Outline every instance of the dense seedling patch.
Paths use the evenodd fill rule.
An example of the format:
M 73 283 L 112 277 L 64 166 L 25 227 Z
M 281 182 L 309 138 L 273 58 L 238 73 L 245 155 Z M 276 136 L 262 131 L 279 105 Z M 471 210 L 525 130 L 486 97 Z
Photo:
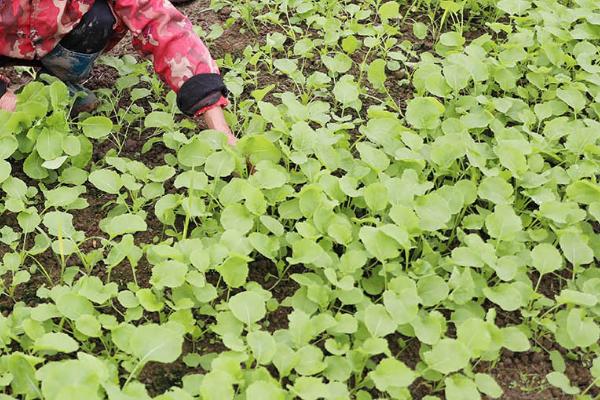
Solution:
M 245 44 L 220 60 L 233 101 L 227 115 L 241 139 L 233 149 L 219 132 L 203 131 L 177 113 L 174 96 L 134 57 L 105 57 L 104 64 L 116 77 L 109 88 L 98 89 L 104 103 L 96 114 L 69 119 L 70 98 L 61 82 L 31 83 L 21 92 L 16 113 L 0 113 L 0 273 L 3 281 L 0 323 L 0 386 L 3 399 L 228 399 L 364 399 L 597 398 L 600 381 L 600 193 L 599 176 L 600 102 L 600 3 L 591 0 L 563 1 L 540 0 L 375 2 L 288 0 L 252 0 L 212 4 L 226 19 L 223 24 L 197 28 L 210 40 L 233 36 Z

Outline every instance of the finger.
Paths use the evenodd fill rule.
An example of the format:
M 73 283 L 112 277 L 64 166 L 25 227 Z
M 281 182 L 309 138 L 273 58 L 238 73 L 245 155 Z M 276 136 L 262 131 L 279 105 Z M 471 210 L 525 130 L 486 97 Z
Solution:
M 236 137 L 232 134 L 227 134 L 228 144 L 232 146 L 236 145 L 237 141 L 238 141 Z

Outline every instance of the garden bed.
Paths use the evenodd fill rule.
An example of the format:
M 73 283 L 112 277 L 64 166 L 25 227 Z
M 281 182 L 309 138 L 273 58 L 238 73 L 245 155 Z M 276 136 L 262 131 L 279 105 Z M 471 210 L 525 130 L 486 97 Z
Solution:
M 204 132 L 175 109 L 173 98 L 125 39 L 96 68 L 88 84 L 104 101 L 98 112 L 72 119 L 60 112 L 71 104 L 59 83 L 25 87 L 16 116 L 0 115 L 7 164 L 0 164 L 0 251 L 4 291 L 0 301 L 3 355 L 0 359 L 0 384 L 8 398 L 95 398 L 226 399 L 230 398 L 421 399 L 594 399 L 599 396 L 600 246 L 600 193 L 597 143 L 600 138 L 600 7 L 592 2 L 541 1 L 380 3 L 343 1 L 260 1 L 216 3 L 200 0 L 179 8 L 189 16 L 219 62 L 232 96 L 227 116 L 241 141 L 235 149 L 226 145 L 218 132 Z M 27 74 L 11 72 L 14 81 L 25 83 Z

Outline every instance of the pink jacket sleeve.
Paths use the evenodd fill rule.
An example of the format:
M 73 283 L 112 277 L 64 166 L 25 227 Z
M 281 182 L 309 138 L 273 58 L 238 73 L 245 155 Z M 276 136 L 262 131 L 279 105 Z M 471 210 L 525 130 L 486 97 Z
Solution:
M 114 0 L 113 7 L 115 14 L 132 33 L 134 37 L 133 44 L 142 54 L 152 56 L 155 71 L 174 91 L 178 93 L 186 81 L 195 76 L 205 74 L 220 74 L 219 70 L 208 49 L 195 33 L 190 20 L 181 13 L 167 0 Z M 228 102 L 223 96 L 220 100 L 208 107 L 203 107 L 199 112 L 203 112 L 210 108 L 218 105 L 225 106 Z M 194 113 L 199 114 L 197 109 Z

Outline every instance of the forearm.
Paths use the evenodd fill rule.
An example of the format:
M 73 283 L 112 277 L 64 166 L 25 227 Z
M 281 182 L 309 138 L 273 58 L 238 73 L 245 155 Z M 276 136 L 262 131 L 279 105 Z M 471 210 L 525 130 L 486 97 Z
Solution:
M 217 106 L 209 109 L 203 113 L 204 119 L 209 129 L 217 130 L 226 134 L 228 141 L 229 145 L 235 145 L 237 141 L 225 119 L 224 113 L 221 107 Z

